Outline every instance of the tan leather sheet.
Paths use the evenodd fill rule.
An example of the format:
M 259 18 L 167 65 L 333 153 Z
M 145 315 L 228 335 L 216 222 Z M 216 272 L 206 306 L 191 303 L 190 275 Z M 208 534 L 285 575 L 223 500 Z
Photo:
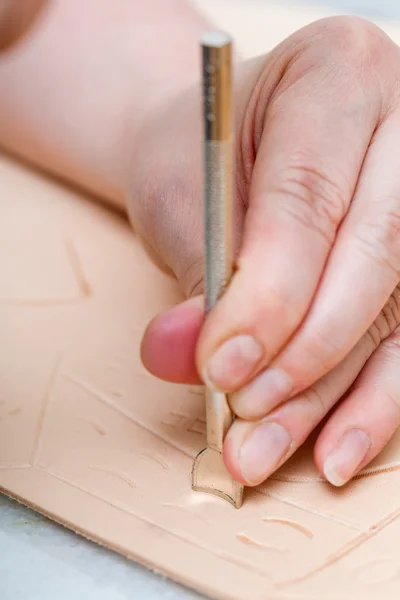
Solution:
M 193 456 L 204 446 L 204 416 L 202 388 L 177 386 L 160 382 L 146 373 L 139 360 L 139 339 L 148 320 L 156 313 L 174 304 L 180 298 L 174 283 L 150 264 L 124 219 L 66 189 L 3 158 L 0 163 L 0 489 L 75 530 L 215 598 L 231 600 L 340 599 L 398 598 L 400 594 L 400 434 L 364 474 L 344 489 L 336 490 L 323 482 L 313 466 L 309 445 L 258 490 L 248 491 L 240 512 L 218 499 L 190 492 L 190 473 Z

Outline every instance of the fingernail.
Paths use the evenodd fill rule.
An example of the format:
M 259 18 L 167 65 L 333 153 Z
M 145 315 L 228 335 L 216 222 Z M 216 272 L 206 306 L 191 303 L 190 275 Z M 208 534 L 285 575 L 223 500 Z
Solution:
M 274 471 L 290 449 L 291 442 L 291 438 L 288 432 L 284 427 L 277 423 L 264 423 L 255 429 L 244 442 L 239 452 L 239 465 L 243 479 L 251 485 L 257 485 L 263 481 Z
M 292 381 L 286 373 L 280 369 L 275 368 L 268 369 L 243 388 L 231 395 L 230 400 L 231 405 L 236 414 L 245 419 L 260 418 L 289 397 L 293 387 Z
M 204 379 L 205 383 L 221 391 L 228 392 L 241 385 L 251 374 L 263 357 L 263 348 L 257 340 L 248 335 L 239 335 L 228 340 L 221 345 L 207 363 L 204 375 Z
M 327 458 L 324 465 L 324 473 L 327 480 L 334 486 L 341 486 L 348 482 L 357 472 L 371 446 L 371 441 L 366 433 L 358 429 L 354 429 L 345 434 L 334 451 Z

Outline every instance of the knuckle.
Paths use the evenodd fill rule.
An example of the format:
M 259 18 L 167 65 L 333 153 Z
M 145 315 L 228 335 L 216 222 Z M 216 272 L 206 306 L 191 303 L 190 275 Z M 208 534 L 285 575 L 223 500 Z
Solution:
M 325 400 L 325 394 L 323 393 L 323 389 L 321 389 L 321 381 L 320 383 L 310 387 L 304 391 L 301 395 L 301 400 L 306 403 L 311 414 L 319 421 L 322 416 L 327 412 L 327 408 Z
M 371 345 L 372 350 L 375 350 L 382 342 L 386 340 L 385 347 L 389 348 L 392 346 L 398 349 L 400 345 L 400 336 L 394 333 L 398 330 L 400 322 L 400 288 L 398 285 L 391 295 L 380 313 L 372 325 L 368 330 L 365 335 L 366 342 Z
M 237 260 L 231 285 L 229 287 L 234 297 L 237 291 L 245 289 L 249 291 L 249 303 L 246 319 L 250 319 L 252 323 L 257 325 L 259 335 L 265 331 L 265 338 L 269 339 L 268 333 L 265 329 L 265 324 L 270 322 L 268 315 L 279 314 L 280 324 L 283 329 L 292 330 L 298 326 L 299 318 L 299 303 L 293 301 L 299 292 L 297 287 L 294 291 L 291 286 L 278 284 L 269 277 L 260 276 L 260 263 L 257 259 L 260 255 L 260 247 L 254 245 L 254 251 L 248 251 L 240 254 Z M 275 343 L 271 339 L 271 348 L 266 348 L 268 356 L 272 357 L 271 349 Z
M 315 62 L 330 79 L 334 84 L 333 88 L 340 94 L 340 102 L 348 104 L 359 110 L 364 107 L 368 112 L 380 110 L 382 101 L 382 90 L 386 90 L 389 98 L 391 96 L 397 69 L 398 59 L 398 48 L 385 32 L 374 24 L 364 19 L 353 16 L 343 16 L 325 19 L 317 29 L 313 44 L 309 44 Z
M 327 29 L 329 43 L 337 53 L 338 51 L 351 59 L 352 63 L 370 63 L 372 59 L 376 58 L 381 59 L 384 45 L 387 45 L 389 38 L 380 28 L 373 23 L 360 17 L 352 16 L 341 16 L 330 19 Z
M 383 30 L 373 23 L 361 18 L 348 16 L 339 18 L 337 37 L 332 36 L 331 40 L 332 46 L 331 53 L 335 52 L 340 57 L 339 66 L 341 61 L 352 76 L 353 86 L 365 95 L 365 91 L 367 87 L 369 102 L 375 97 L 375 104 L 382 117 L 388 116 L 397 105 L 399 96 L 399 48 Z M 374 94 L 375 89 L 378 93 Z
M 342 356 L 343 352 L 342 344 L 338 342 L 332 332 L 321 328 L 318 332 L 317 336 L 310 338 L 303 348 L 303 353 L 306 363 L 310 363 L 313 365 L 317 366 L 321 377 L 329 371 L 336 363 L 337 356 Z
M 309 166 L 310 161 L 295 159 L 287 169 L 280 182 L 272 192 L 277 197 L 280 204 L 280 209 L 296 220 L 308 229 L 322 237 L 331 246 L 337 229 L 346 211 L 346 207 L 348 203 L 344 193 L 340 187 L 329 174 L 324 173 L 322 169 Z
M 364 335 L 364 342 L 366 346 L 366 350 L 368 355 L 370 355 L 377 349 L 381 342 L 381 333 L 380 328 L 376 325 L 376 321 L 367 331 Z
M 398 285 L 395 290 L 392 294 L 382 310 L 381 314 L 387 325 L 387 336 L 394 332 L 400 322 L 400 291 Z
M 387 270 L 390 276 L 394 276 L 398 282 L 400 279 L 400 197 L 387 197 L 379 199 L 378 206 L 378 210 L 373 210 L 363 219 L 358 224 L 356 235 L 356 241 L 359 251 L 363 253 L 371 262 Z

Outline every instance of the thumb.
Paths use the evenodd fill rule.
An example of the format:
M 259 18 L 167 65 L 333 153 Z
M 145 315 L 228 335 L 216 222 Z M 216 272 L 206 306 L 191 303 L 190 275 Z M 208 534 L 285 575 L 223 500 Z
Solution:
M 0 3 L 0 51 L 7 50 L 17 42 L 25 35 L 36 20 L 38 16 L 47 4 L 47 0 L 25 0 L 21 1 L 9 0 L 2 0 Z
M 195 365 L 195 356 L 197 341 L 204 318 L 203 304 L 204 299 L 202 294 L 191 298 L 152 320 L 148 326 L 142 339 L 141 352 L 142 362 L 149 372 L 161 379 L 176 383 L 201 384 Z

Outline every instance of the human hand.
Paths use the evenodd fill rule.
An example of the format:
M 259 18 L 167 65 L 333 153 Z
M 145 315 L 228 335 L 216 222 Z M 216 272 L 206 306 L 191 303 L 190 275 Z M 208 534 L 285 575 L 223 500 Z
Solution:
M 47 3 L 47 0 L 23 0 L 23 2 L 12 0 L 3 0 L 0 4 L 0 51 L 7 50 L 22 38 L 27 32 L 33 24 L 40 13 Z
M 224 459 L 233 476 L 247 485 L 259 484 L 288 459 L 335 406 L 316 443 L 315 458 L 319 470 L 336 486 L 345 483 L 380 452 L 400 422 L 400 287 L 400 154 L 395 150 L 400 133 L 399 83 L 400 79 L 400 50 L 377 27 L 356 18 L 337 18 L 319 21 L 293 35 L 265 58 L 249 61 L 238 69 L 236 176 L 237 269 L 229 288 L 204 325 L 201 298 L 195 296 L 202 290 L 202 218 L 199 89 L 190 90 L 143 130 L 135 158 L 135 180 L 131 189 L 130 211 L 134 225 L 155 261 L 175 274 L 187 296 L 192 298 L 151 322 L 143 341 L 142 354 L 146 367 L 157 376 L 173 381 L 195 383 L 201 379 L 230 394 L 230 403 L 238 417 L 225 438 Z

